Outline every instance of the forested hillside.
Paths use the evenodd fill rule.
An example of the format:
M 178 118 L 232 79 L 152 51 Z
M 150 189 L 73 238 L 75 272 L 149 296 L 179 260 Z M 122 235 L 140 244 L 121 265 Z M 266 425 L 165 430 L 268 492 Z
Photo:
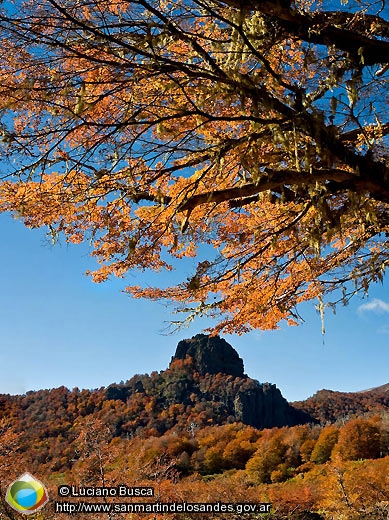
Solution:
M 20 468 L 27 468 L 47 484 L 51 494 L 55 495 L 58 484 L 109 486 L 120 483 L 155 486 L 162 500 L 245 502 L 272 502 L 272 512 L 268 519 L 361 519 L 385 520 L 388 512 L 389 420 L 385 386 L 356 394 L 322 391 L 299 405 L 301 411 L 289 405 L 275 386 L 250 379 L 244 372 L 243 362 L 233 348 L 221 338 L 199 335 L 180 342 L 167 370 L 146 375 L 135 375 L 126 382 L 95 390 L 69 390 L 64 387 L 27 393 L 21 396 L 0 396 L 0 490 L 20 473 Z M 4 501 L 0 507 L 3 518 L 14 519 Z M 45 506 L 43 519 L 55 518 L 52 509 Z M 196 514 L 193 519 L 210 518 Z M 254 514 L 246 518 L 265 518 Z M 241 518 L 220 515 L 216 518 Z
M 304 411 L 321 422 L 344 420 L 367 413 L 376 412 L 378 413 L 389 409 L 389 383 L 369 390 L 358 392 L 349 393 L 343 392 L 337 392 L 329 390 L 323 390 L 319 391 L 313 396 L 304 401 L 294 402 L 293 406 Z
M 257 382 L 244 374 L 242 361 L 231 345 L 218 337 L 213 338 L 200 334 L 191 339 L 180 342 L 167 370 L 143 375 L 135 375 L 125 383 L 113 384 L 106 388 L 91 390 L 68 389 L 64 387 L 28 393 L 22 396 L 0 396 L 0 419 L 10 421 L 15 432 L 24 432 L 22 449 L 33 454 L 36 463 L 51 464 L 56 470 L 69 466 L 67 454 L 76 434 L 73 424 L 81 419 L 96 418 L 108 427 L 114 437 L 159 436 L 171 432 L 186 432 L 188 428 L 200 429 L 210 425 L 220 425 L 238 422 L 258 428 L 292 425 L 314 421 L 309 415 L 289 405 L 274 384 Z

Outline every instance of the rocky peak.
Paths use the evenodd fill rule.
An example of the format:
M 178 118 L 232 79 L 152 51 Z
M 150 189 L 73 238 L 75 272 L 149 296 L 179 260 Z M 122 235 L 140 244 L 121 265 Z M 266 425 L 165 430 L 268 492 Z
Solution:
M 203 334 L 199 334 L 189 339 L 182 340 L 178 343 L 175 354 L 172 358 L 172 362 L 178 359 L 184 359 L 189 355 L 193 360 L 195 369 L 202 375 L 207 373 L 212 374 L 222 373 L 236 377 L 244 377 L 244 368 L 243 361 L 233 347 L 223 339 L 218 336 L 213 337 Z

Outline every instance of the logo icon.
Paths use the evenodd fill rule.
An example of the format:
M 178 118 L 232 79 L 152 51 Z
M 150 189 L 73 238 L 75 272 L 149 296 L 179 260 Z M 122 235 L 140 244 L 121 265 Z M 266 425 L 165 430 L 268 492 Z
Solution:
M 14 509 L 20 513 L 26 514 L 30 514 L 34 513 L 45 505 L 48 500 L 48 494 L 44 485 L 27 472 L 18 479 L 8 486 L 6 496 L 6 502 Z

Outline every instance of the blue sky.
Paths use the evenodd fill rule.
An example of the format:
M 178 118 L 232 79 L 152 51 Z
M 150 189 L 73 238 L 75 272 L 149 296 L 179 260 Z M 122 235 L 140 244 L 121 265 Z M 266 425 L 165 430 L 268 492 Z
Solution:
M 171 309 L 160 303 L 132 299 L 120 291 L 127 284 L 122 280 L 112 280 L 97 286 L 83 273 L 94 266 L 94 261 L 89 257 L 87 244 L 69 245 L 64 242 L 53 247 L 46 239 L 44 230 L 29 230 L 8 215 L 0 215 L 2 246 L 0 277 L 1 318 L 0 393 L 23 393 L 27 391 L 61 386 L 85 388 L 96 388 L 128 379 L 135 374 L 163 370 L 168 366 L 178 341 L 198 333 L 207 324 L 200 322 L 173 335 L 163 335 L 167 322 L 172 318 Z M 260 381 L 275 383 L 289 401 L 304 399 L 323 388 L 342 391 L 356 391 L 388 383 L 389 298 L 387 280 L 385 284 L 372 287 L 368 298 L 355 300 L 346 308 L 339 307 L 335 316 L 329 311 L 326 316 L 326 332 L 323 343 L 320 318 L 314 309 L 314 302 L 306 304 L 299 309 L 306 322 L 298 327 L 282 326 L 280 331 L 254 332 L 241 336 L 224 336 L 237 350 L 244 361 L 246 374 Z M 132 274 L 128 280 L 132 284 L 139 274 Z

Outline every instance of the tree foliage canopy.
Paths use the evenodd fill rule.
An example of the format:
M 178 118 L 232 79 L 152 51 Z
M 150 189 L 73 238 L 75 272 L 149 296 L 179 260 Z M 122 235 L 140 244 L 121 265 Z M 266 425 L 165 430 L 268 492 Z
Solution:
M 309 0 L 249 0 L 29 0 L 0 10 L 1 52 L 0 111 L 2 119 L 0 210 L 15 212 L 29 227 L 48 226 L 54 238 L 62 231 L 72 243 L 89 238 L 101 267 L 92 275 L 97 282 L 133 269 L 169 270 L 185 257 L 196 257 L 197 267 L 190 277 L 168 288 L 128 287 L 128 291 L 137 297 L 172 299 L 189 319 L 200 314 L 217 318 L 213 332 L 244 332 L 253 328 L 275 328 L 282 318 L 296 324 L 298 303 L 318 297 L 322 311 L 324 294 L 334 292 L 333 301 L 346 300 L 382 277 L 389 262 L 388 116 L 389 25 L 385 1 L 342 4 Z

